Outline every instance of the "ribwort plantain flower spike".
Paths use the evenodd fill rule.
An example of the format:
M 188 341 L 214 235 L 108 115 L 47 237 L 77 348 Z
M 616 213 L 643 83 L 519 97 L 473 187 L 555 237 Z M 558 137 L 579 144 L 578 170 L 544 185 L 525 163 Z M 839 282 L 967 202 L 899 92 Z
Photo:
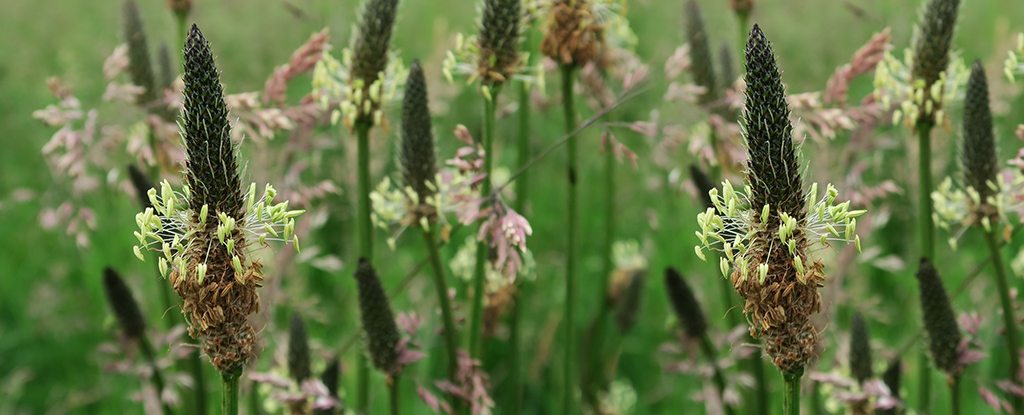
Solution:
M 581 67 L 594 60 L 598 57 L 605 40 L 605 26 L 600 23 L 594 8 L 602 4 L 600 0 L 551 0 L 548 11 L 549 15 L 540 49 L 543 54 L 550 57 L 560 64 Z
M 958 15 L 960 0 L 929 0 L 921 15 L 921 24 L 918 30 L 914 44 L 914 58 L 912 72 L 914 78 L 923 81 L 925 89 L 929 88 L 939 80 L 942 74 L 948 67 L 954 31 Z
M 706 106 L 718 100 L 721 92 L 717 86 L 716 76 L 708 36 L 698 3 L 694 0 L 689 0 L 685 5 L 686 28 L 687 40 L 690 46 L 691 65 L 690 70 L 695 84 L 705 89 L 698 99 L 698 103 Z
M 480 80 L 482 87 L 482 92 L 487 99 L 492 99 L 491 91 L 512 80 L 518 80 L 538 87 L 543 94 L 545 83 L 543 65 L 525 66 L 529 59 L 528 53 L 519 53 L 520 25 L 523 17 L 521 1 L 512 0 L 484 0 L 480 18 L 479 34 L 468 36 L 458 33 L 455 47 L 447 52 L 443 65 L 443 74 L 449 82 L 454 82 L 456 76 L 466 76 L 468 85 Z
M 991 221 L 997 219 L 997 212 L 993 204 L 994 187 L 998 188 L 997 174 L 998 172 L 997 147 L 993 131 L 992 115 L 990 110 L 988 86 L 984 68 L 980 61 L 975 61 L 972 66 L 971 73 L 965 93 L 962 156 L 965 184 L 978 194 L 979 205 L 975 206 L 978 223 L 982 217 L 989 217 Z M 984 213 L 980 210 L 989 211 Z
M 125 283 L 118 273 L 113 268 L 107 267 L 104 271 L 103 283 L 104 289 L 108 302 L 113 310 L 116 318 L 125 335 L 129 338 L 134 339 L 139 339 L 145 334 L 146 324 L 138 305 L 131 292 L 131 290 Z
M 615 321 L 620 333 L 626 334 L 635 326 L 642 307 L 643 293 L 646 283 L 646 271 L 638 271 L 633 272 L 628 285 L 623 292 L 618 295 L 615 306 Z
M 952 377 L 958 375 L 963 368 L 960 359 L 959 349 L 961 341 L 961 334 L 952 305 L 941 279 L 932 262 L 927 258 L 922 258 L 916 275 L 920 290 L 920 299 L 925 329 L 928 335 L 930 350 L 936 367 L 942 370 Z
M 675 268 L 670 267 L 665 269 L 665 284 L 670 303 L 686 333 L 690 338 L 699 339 L 703 337 L 707 330 L 708 325 L 706 319 L 699 303 L 690 287 Z
M 309 341 L 305 326 L 302 318 L 300 314 L 296 312 L 292 315 L 289 328 L 289 339 L 287 359 L 289 374 L 296 384 L 300 384 L 312 376 L 310 356 Z
M 156 98 L 155 79 L 150 57 L 146 35 L 138 7 L 134 0 L 126 0 L 123 4 L 122 9 L 123 27 L 125 40 L 128 46 L 129 74 L 133 84 L 144 89 L 138 99 L 138 104 L 149 107 Z
M 863 317 L 860 313 L 856 313 L 853 318 L 850 339 L 850 354 L 849 358 L 850 370 L 853 377 L 860 384 L 873 377 L 872 360 L 869 331 Z
M 801 372 L 817 341 L 817 334 L 810 322 L 810 315 L 820 311 L 821 301 L 817 289 L 824 281 L 823 263 L 810 255 L 818 248 L 831 246 L 830 241 L 853 242 L 860 250 L 860 242 L 856 232 L 856 218 L 866 211 L 850 209 L 850 202 L 837 203 L 838 190 L 829 184 L 820 199 L 818 184 L 812 183 L 809 190 L 805 189 L 785 92 L 770 44 L 757 24 L 751 30 L 746 50 L 746 108 L 742 123 L 749 156 L 746 185 L 739 191 L 728 181 L 723 182 L 721 190 L 713 188 L 709 193 L 714 206 L 697 216 L 700 242 L 695 248 L 699 258 L 705 259 L 704 249 L 722 251 L 721 268 L 745 301 L 744 311 L 751 322 L 751 336 L 764 339 L 766 352 L 780 372 L 796 375 Z
M 253 250 L 267 245 L 267 240 L 279 240 L 292 243 L 298 250 L 298 238 L 294 234 L 294 218 L 302 214 L 303 210 L 289 210 L 287 201 L 275 204 L 276 191 L 268 183 L 261 197 L 257 198 L 255 182 L 246 189 L 242 188 L 235 153 L 235 145 L 231 142 L 227 108 L 212 52 L 198 27 L 193 25 L 186 40 L 184 59 L 183 117 L 179 123 L 186 152 L 185 175 L 181 192 L 174 191 L 167 180 L 160 183 L 160 189 L 149 189 L 146 194 L 152 206 L 136 215 L 138 245 L 134 247 L 136 256 L 145 261 L 141 249 L 151 249 L 162 253 L 157 267 L 182 299 L 182 311 L 188 319 L 190 335 L 202 339 L 203 349 L 215 367 L 223 373 L 236 373 L 253 356 L 256 333 L 248 320 L 249 315 L 259 310 L 259 297 L 256 291 L 262 279 L 262 262 L 252 256 Z
M 721 83 L 722 81 L 721 89 L 727 89 L 732 87 L 732 85 L 737 79 L 734 68 L 732 51 L 727 42 L 723 42 L 719 51 L 721 70 Z
M 374 366 L 386 374 L 390 374 L 398 368 L 397 361 L 397 347 L 400 339 L 398 330 L 390 304 L 376 272 L 368 261 L 364 258 L 360 258 L 355 275 L 358 287 L 358 296 L 363 328 L 366 334 L 368 343 L 367 348 Z
M 418 60 L 411 65 L 404 95 L 402 111 L 402 135 L 400 147 L 400 159 L 405 186 L 414 193 L 407 203 L 412 205 L 409 210 L 413 217 L 405 218 L 409 224 L 418 225 L 421 217 L 431 221 L 437 216 L 433 206 L 430 202 L 437 189 L 435 178 L 437 173 L 431 116 L 428 106 L 428 94 L 425 76 Z
M 340 362 L 336 356 L 329 361 L 320 378 L 326 388 L 329 396 L 338 400 L 339 394 L 340 364 Z M 338 409 L 332 408 L 325 409 L 314 408 L 313 415 L 332 415 L 340 413 L 345 413 L 344 408 Z

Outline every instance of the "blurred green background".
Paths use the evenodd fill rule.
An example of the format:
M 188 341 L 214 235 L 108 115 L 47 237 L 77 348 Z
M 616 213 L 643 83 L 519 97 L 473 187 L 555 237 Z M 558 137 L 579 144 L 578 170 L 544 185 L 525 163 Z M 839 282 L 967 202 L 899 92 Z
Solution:
M 123 271 L 156 329 L 161 312 L 151 265 L 136 261 L 131 252 L 135 201 L 114 189 L 95 192 L 85 200 L 98 213 L 91 248 L 82 251 L 60 228 L 44 233 L 37 218 L 44 207 L 59 205 L 69 190 L 56 183 L 39 150 L 54 132 L 30 115 L 55 101 L 46 88 L 47 77 L 60 76 L 88 108 L 98 106 L 107 82 L 102 79 L 103 61 L 120 42 L 120 1 L 7 0 L 0 3 L 0 203 L 0 326 L 0 414 L 140 413 L 140 404 L 125 400 L 139 388 L 136 377 L 104 373 L 97 348 L 114 334 L 100 279 L 102 268 L 110 264 Z M 658 351 L 662 343 L 673 340 L 670 312 L 662 288 L 661 272 L 666 265 L 678 266 L 696 288 L 716 331 L 724 330 L 724 308 L 718 303 L 717 265 L 701 263 L 693 254 L 695 213 L 701 209 L 690 196 L 665 190 L 668 171 L 651 163 L 651 140 L 623 131 L 618 138 L 639 154 L 640 168 L 619 167 L 618 239 L 640 241 L 649 257 L 650 273 L 639 324 L 623 341 L 618 376 L 637 392 L 636 414 L 703 413 L 703 405 L 690 398 L 703 381 L 663 372 L 668 356 Z M 313 33 L 329 26 L 336 56 L 348 41 L 359 8 L 356 0 L 198 0 L 191 16 L 213 45 L 228 93 L 259 90 L 271 72 Z M 858 0 L 760 0 L 751 17 L 772 39 L 790 92 L 823 90 L 827 78 L 876 32 L 891 26 L 896 53 L 908 46 L 920 3 L 916 1 Z M 867 263 L 856 263 L 826 309 L 825 349 L 817 370 L 843 367 L 845 357 L 836 358 L 854 309 L 865 312 L 873 333 L 877 366 L 884 363 L 882 352 L 897 349 L 919 328 L 913 233 L 913 183 L 898 183 L 904 191 L 883 202 L 892 218 L 863 244 L 903 258 L 908 267 L 889 273 Z M 532 207 L 525 212 L 535 231 L 528 243 L 537 260 L 537 280 L 526 287 L 523 326 L 527 413 L 558 413 L 560 337 L 548 354 L 538 353 L 548 325 L 557 324 L 563 296 L 564 190 L 561 149 L 533 167 Z M 342 247 L 345 269 L 328 276 L 301 265 L 283 272 L 286 295 L 273 305 L 263 336 L 267 341 L 264 355 L 254 368 L 266 371 L 292 310 L 303 310 L 318 350 L 336 349 L 359 328 L 350 263 L 354 250 Z M 691 107 L 664 104 L 664 62 L 682 42 L 682 0 L 637 0 L 629 2 L 628 18 L 639 39 L 636 52 L 651 68 L 650 90 L 609 117 L 644 121 L 657 109 L 663 122 L 688 125 L 702 117 Z M 455 32 L 474 33 L 479 0 L 402 0 L 393 44 L 407 64 L 417 58 L 428 64 L 428 75 L 439 76 L 444 51 L 453 46 Z M 982 59 L 992 77 L 999 73 L 1012 34 L 1024 30 L 1024 9 L 1019 0 L 965 0 L 954 46 L 966 60 Z M 603 210 L 585 208 L 581 213 L 582 241 L 579 334 L 597 309 L 601 262 Z M 482 108 L 477 91 L 457 85 L 433 93 L 445 101 L 434 118 L 441 158 L 460 144 L 449 132 L 459 123 L 479 132 Z M 397 310 L 416 310 L 427 322 L 420 335 L 427 353 L 442 356 L 438 337 L 426 335 L 440 326 L 433 312 L 434 295 L 424 272 L 394 304 Z M 993 80 L 993 93 L 1001 102 L 996 118 L 1006 160 L 1021 146 L 1012 135 L 1013 126 L 1024 121 L 1024 101 L 1016 93 L 1019 87 Z M 877 132 L 895 147 L 856 156 L 872 163 L 864 181 L 885 179 L 913 154 L 910 134 L 901 130 Z M 388 251 L 379 232 L 378 260 L 386 287 L 392 287 L 425 255 L 417 238 L 404 237 L 395 252 Z M 583 207 L 599 206 L 602 198 L 599 132 L 591 129 L 581 139 Z M 956 255 L 940 242 L 940 270 L 952 288 L 985 254 L 980 236 L 969 232 Z M 969 370 L 964 384 L 965 414 L 990 412 L 977 396 L 975 380 L 1006 375 L 998 348 Z M 139 0 L 153 52 L 160 40 L 175 44 L 174 21 L 163 0 Z M 736 24 L 725 0 L 700 0 L 713 43 L 738 44 Z M 986 274 L 956 304 L 960 311 L 976 311 L 996 323 L 995 291 Z M 551 110 L 536 115 L 531 132 L 536 150 L 562 136 L 561 111 Z M 513 166 L 515 118 L 499 120 L 496 154 L 500 165 Z M 953 133 L 939 133 L 946 152 L 935 166 L 953 173 L 959 124 L 954 120 Z M 493 385 L 499 386 L 507 373 L 501 358 L 504 346 L 500 340 L 487 344 Z M 443 362 L 428 359 L 409 369 L 409 379 L 442 378 Z M 905 360 L 904 397 L 916 403 L 916 348 Z M 415 397 L 413 379 L 404 384 L 405 414 L 427 414 L 430 410 Z M 843 183 L 846 172 L 832 171 L 809 160 L 815 181 Z M 935 414 L 947 413 L 944 382 L 936 372 L 932 377 Z M 355 348 L 344 355 L 347 392 L 353 396 Z M 854 82 L 851 95 L 856 100 L 871 91 L 870 73 Z M 380 376 L 374 375 L 374 414 L 386 408 Z M 464 282 L 457 281 L 459 316 L 468 315 Z M 829 143 L 809 143 L 804 149 L 841 148 L 846 136 Z M 693 158 L 682 149 L 671 157 L 683 169 Z M 373 139 L 394 142 L 396 134 L 377 131 Z M 325 131 L 335 140 L 353 140 L 347 132 Z M 554 97 L 559 82 L 552 72 L 547 93 Z M 345 212 L 355 191 L 344 186 Z M 101 120 L 118 119 L 114 110 L 99 113 Z M 996 347 L 994 327 L 982 334 Z M 355 233 L 342 228 L 341 233 L 355 244 Z M 213 385 L 211 399 L 219 400 L 219 386 Z M 464 231 L 453 239 L 460 242 L 470 233 Z M 307 75 L 295 84 L 309 84 Z

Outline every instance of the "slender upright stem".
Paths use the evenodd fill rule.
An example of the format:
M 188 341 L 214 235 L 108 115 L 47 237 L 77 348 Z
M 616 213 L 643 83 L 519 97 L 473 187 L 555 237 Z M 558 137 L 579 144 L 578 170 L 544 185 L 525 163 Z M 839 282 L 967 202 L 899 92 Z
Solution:
M 167 415 L 173 414 L 173 410 L 168 404 L 163 401 L 162 396 L 165 386 L 164 378 L 160 369 L 156 362 L 155 351 L 147 336 L 144 333 L 139 339 L 139 345 L 143 355 L 150 367 L 152 371 L 151 379 L 159 400 L 161 402 L 162 414 Z
M 261 415 L 264 413 L 262 409 L 262 402 L 259 395 L 258 385 L 254 382 L 251 381 L 251 386 L 249 394 L 249 415 Z
M 400 375 L 396 374 L 391 375 L 388 383 L 388 387 L 390 402 L 390 415 L 398 415 L 400 412 Z
M 521 281 L 515 299 L 515 303 L 510 311 L 509 322 L 510 329 L 509 340 L 510 345 L 509 360 L 510 373 L 506 382 L 509 386 L 508 400 L 504 406 L 510 414 L 519 414 L 521 410 L 521 399 L 522 389 L 520 379 L 520 318 L 523 285 Z M 530 90 L 525 82 L 519 82 L 519 104 L 518 115 L 519 121 L 517 143 L 517 166 L 521 168 L 527 164 L 531 158 L 530 143 Z M 515 193 L 516 197 L 514 207 L 521 215 L 526 215 L 529 195 L 529 175 L 524 173 L 515 180 Z
M 932 215 L 932 203 L 931 199 L 932 181 L 930 166 L 931 162 L 931 150 L 930 133 L 933 123 L 919 121 L 916 125 L 919 141 L 919 167 L 918 171 L 919 183 L 919 210 L 918 214 L 919 224 L 919 242 L 922 256 L 934 259 L 934 227 Z M 918 359 L 919 409 L 922 413 L 928 413 L 930 402 L 931 373 L 929 365 L 930 363 L 925 351 L 922 349 Z
M 204 367 L 198 348 L 190 354 L 189 363 L 192 374 L 194 385 L 194 399 L 196 415 L 206 415 L 208 412 L 207 395 L 207 391 L 203 369 Z M 186 336 L 188 343 L 198 346 L 198 342 L 189 336 Z
M 221 372 L 222 382 L 223 387 L 222 396 L 221 415 L 238 415 L 238 409 L 239 381 L 242 369 L 240 368 L 234 371 L 227 371 Z
M 564 377 L 565 382 L 562 415 L 575 415 L 575 351 L 575 315 L 577 266 L 578 200 L 578 167 L 577 155 L 578 149 L 578 136 L 571 136 L 567 143 L 568 206 L 567 213 L 568 219 L 567 242 L 566 295 L 564 317 L 565 336 Z M 568 65 L 562 65 L 562 93 L 566 132 L 571 134 L 576 128 L 576 112 L 574 101 L 573 85 L 576 66 Z
M 474 294 L 471 317 L 469 345 L 470 356 L 476 359 L 481 357 L 483 305 L 485 294 L 486 267 L 488 259 L 489 246 L 485 240 L 479 240 L 477 246 L 476 259 L 473 284 Z M 484 170 L 485 178 L 481 186 L 481 196 L 486 198 L 490 196 L 492 185 L 492 179 L 491 175 L 493 162 L 492 150 L 494 137 L 497 99 L 502 85 L 498 83 L 490 87 L 489 97 L 485 96 L 484 101 L 485 106 L 483 144 L 484 150 Z
M 705 354 L 705 357 L 711 365 L 713 370 L 713 380 L 718 391 L 720 399 L 726 415 L 733 415 L 735 410 L 725 402 L 724 395 L 727 384 L 721 369 L 717 363 L 717 351 L 706 332 L 700 340 L 702 352 Z
M 178 45 L 185 45 L 188 25 L 187 24 L 187 14 L 181 13 L 175 13 L 178 35 Z
M 784 383 L 784 392 L 783 415 L 800 415 L 800 384 L 804 369 L 801 367 L 791 372 L 787 372 L 783 373 Z
M 1015 385 L 1021 386 L 1020 374 L 1019 340 L 1013 304 L 1011 300 L 1007 274 L 1001 252 L 1001 244 L 994 229 L 985 232 L 985 238 L 989 249 L 1003 312 L 1004 328 L 1008 346 L 1010 378 Z M 1013 398 L 1012 402 L 1016 412 L 1020 413 L 1022 399 L 1017 394 L 1011 394 Z
M 359 239 L 359 252 L 361 257 L 365 257 L 368 261 L 373 262 L 373 229 L 371 221 L 371 207 L 369 195 L 371 191 L 369 161 L 369 134 L 372 124 L 361 122 L 355 124 L 357 135 L 358 213 L 357 224 Z M 367 414 L 369 406 L 369 388 L 370 370 L 365 353 L 359 353 L 357 364 L 357 390 L 356 409 L 358 414 Z
M 748 23 L 749 13 L 741 13 L 737 12 L 736 14 L 738 27 L 739 57 L 739 61 L 740 75 L 743 75 L 743 71 L 745 67 L 745 56 L 744 52 L 746 48 L 746 43 L 748 39 Z
M 951 407 L 951 415 L 961 415 L 961 393 L 960 389 L 961 377 L 959 374 L 948 377 L 948 385 L 950 389 Z
M 761 415 L 769 415 L 770 397 L 768 390 L 768 378 L 765 374 L 765 362 L 760 358 L 760 353 L 756 353 L 748 359 L 749 367 L 756 382 L 756 402 L 759 406 L 756 408 L 756 412 L 747 412 L 754 413 Z
M 433 270 L 435 288 L 442 314 L 445 344 L 448 358 L 448 375 L 450 381 L 455 382 L 458 369 L 458 342 L 456 329 L 448 295 L 448 288 L 445 274 L 434 235 L 432 230 L 424 229 L 422 233 L 428 252 L 429 257 Z

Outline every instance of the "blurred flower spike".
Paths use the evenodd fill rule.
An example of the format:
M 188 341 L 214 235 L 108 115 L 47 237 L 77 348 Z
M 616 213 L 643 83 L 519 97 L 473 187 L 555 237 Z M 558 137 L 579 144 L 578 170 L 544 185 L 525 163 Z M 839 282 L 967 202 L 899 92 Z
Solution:
M 951 56 L 951 60 L 946 70 L 940 73 L 939 79 L 929 87 L 925 87 L 925 79 L 913 79 L 912 72 L 914 54 L 910 49 L 906 49 L 902 61 L 893 56 L 891 52 L 886 52 L 884 59 L 876 66 L 874 85 L 875 99 L 882 103 L 885 110 L 894 108 L 892 122 L 895 126 L 902 121 L 910 128 L 920 120 L 928 120 L 938 125 L 948 126 L 950 121 L 945 108 L 952 102 L 963 97 L 963 89 L 970 74 L 963 61 L 959 56 Z
M 389 54 L 386 69 L 378 74 L 377 79 L 368 84 L 362 79 L 354 79 L 351 75 L 353 54 L 351 48 L 344 48 L 340 61 L 325 51 L 322 60 L 315 66 L 313 78 L 313 88 L 318 91 L 321 104 L 326 108 L 338 105 L 331 113 L 332 124 L 340 123 L 353 130 L 358 119 L 371 119 L 374 126 L 388 127 L 384 112 L 384 108 L 397 97 L 407 77 L 406 69 L 396 54 Z
M 1004 73 L 1011 82 L 1016 82 L 1016 75 L 1024 75 L 1024 33 L 1018 33 L 1014 43 L 1014 48 L 1008 51 L 1008 56 L 1004 64 Z

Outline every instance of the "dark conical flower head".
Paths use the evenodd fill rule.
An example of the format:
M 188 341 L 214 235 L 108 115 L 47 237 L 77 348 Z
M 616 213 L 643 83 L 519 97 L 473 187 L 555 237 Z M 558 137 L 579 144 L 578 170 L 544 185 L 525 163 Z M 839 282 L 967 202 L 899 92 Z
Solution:
M 321 376 L 321 380 L 328 392 L 328 396 L 335 398 L 338 398 L 338 390 L 340 375 L 340 363 L 337 357 L 334 357 L 328 364 Z M 340 411 L 332 407 L 328 409 L 314 409 L 313 414 L 316 415 L 331 415 L 339 413 L 344 413 L 343 409 Z
M 378 79 L 379 73 L 383 72 L 387 66 L 391 37 L 397 14 L 398 0 L 368 0 L 365 4 L 353 50 L 351 72 L 353 80 L 361 80 L 368 86 Z
M 710 178 L 700 167 L 695 164 L 691 164 L 689 167 L 691 177 L 704 205 L 705 208 L 714 208 L 715 206 L 709 193 L 715 186 Z
M 643 293 L 646 281 L 646 271 L 635 270 L 632 274 L 629 284 L 616 301 L 616 313 L 615 320 L 620 333 L 628 333 L 636 324 L 642 305 Z
M 147 194 L 148 194 L 149 190 L 155 188 L 145 173 L 143 173 L 136 165 L 132 164 L 128 167 L 130 180 L 139 200 L 140 206 L 144 210 L 153 206 Z
M 753 210 L 760 211 L 766 205 L 770 206 L 772 223 L 777 220 L 777 211 L 781 211 L 801 222 L 806 213 L 800 165 L 793 137 L 793 130 L 786 93 L 771 45 L 756 23 L 750 33 L 746 48 L 746 98 L 743 124 L 749 156 L 747 176 L 752 189 L 751 200 Z
M 940 73 L 946 70 L 949 63 L 949 56 L 957 18 L 960 0 L 927 0 L 921 19 L 920 30 L 914 46 L 914 58 L 912 73 L 914 79 L 923 80 L 927 89 L 940 78 Z
M 124 37 L 128 47 L 129 73 L 133 84 L 144 89 L 139 98 L 139 105 L 150 106 L 156 98 L 154 75 L 152 68 L 145 31 L 138 7 L 134 0 L 126 0 L 122 8 Z
M 296 383 L 300 384 L 304 381 L 312 376 L 309 345 L 307 332 L 302 318 L 300 314 L 296 312 L 292 316 L 289 329 L 289 341 L 287 359 L 289 374 Z
M 898 357 L 897 359 L 890 361 L 888 367 L 882 375 L 882 380 L 889 389 L 892 397 L 898 400 L 900 396 L 899 389 L 900 389 L 901 367 L 901 361 Z M 899 406 L 895 406 L 887 409 L 876 409 L 875 414 L 878 415 L 894 415 L 899 414 Z
M 850 354 L 849 361 L 852 377 L 862 384 L 873 376 L 872 369 L 872 360 L 869 331 L 863 317 L 860 313 L 856 313 L 853 318 L 850 339 Z
M 217 212 L 222 212 L 231 217 L 238 217 L 243 207 L 243 194 L 235 154 L 235 148 L 230 138 L 230 127 L 223 89 L 210 47 L 197 26 L 193 24 L 187 38 L 184 53 L 184 67 L 183 118 L 181 122 L 187 155 L 186 165 L 187 171 L 185 178 L 191 192 L 190 207 L 199 215 L 204 205 L 208 205 L 208 218 L 215 218 Z M 196 222 L 204 222 L 212 226 L 216 221 L 196 217 Z
M 412 188 L 418 197 L 418 205 L 426 206 L 426 199 L 435 193 L 433 184 L 436 172 L 435 152 L 432 128 L 431 116 L 428 106 L 428 94 L 426 82 L 421 65 L 418 60 L 411 65 L 405 91 L 402 110 L 402 134 L 400 158 L 405 185 Z
M 130 338 L 137 339 L 143 336 L 146 326 L 145 321 L 139 308 L 129 288 L 120 276 L 114 269 L 108 267 L 104 269 L 104 291 L 117 319 L 119 324 L 126 335 Z
M 687 1 L 685 13 L 687 40 L 690 46 L 691 65 L 690 70 L 695 84 L 706 89 L 699 97 L 698 102 L 703 105 L 707 105 L 717 100 L 720 92 L 717 86 L 716 77 L 708 36 L 698 3 L 694 0 Z
M 989 103 L 989 95 L 987 81 L 983 66 L 980 61 L 975 61 L 972 67 L 970 77 L 967 84 L 964 107 L 962 159 L 965 183 L 979 193 L 981 204 L 990 203 L 989 199 L 993 194 L 993 190 L 989 187 L 989 183 L 998 184 L 997 179 L 998 166 L 997 157 L 997 148 L 993 130 L 992 116 Z
M 478 41 L 480 50 L 479 65 L 483 82 L 490 84 L 508 81 L 518 69 L 520 57 L 519 52 L 519 23 L 521 19 L 521 0 L 485 0 L 482 15 Z
M 961 334 L 952 305 L 945 288 L 937 271 L 931 261 L 922 257 L 919 269 L 916 275 L 919 283 L 922 314 L 925 329 L 928 334 L 930 350 L 936 367 L 951 375 L 958 375 L 962 367 L 959 360 L 959 347 L 961 340 Z
M 375 367 L 386 373 L 390 373 L 396 369 L 397 361 L 397 346 L 399 342 L 399 332 L 388 299 L 375 270 L 365 258 L 360 258 L 355 275 L 358 287 L 358 296 L 364 332 L 367 336 L 369 354 Z
M 707 322 L 699 304 L 692 290 L 676 269 L 670 267 L 665 270 L 665 285 L 669 300 L 680 322 L 688 336 L 692 338 L 700 338 L 707 332 Z
M 725 89 L 730 88 L 737 78 L 734 66 L 732 52 L 728 42 L 723 42 L 719 51 L 721 70 L 721 78 L 722 84 L 721 89 Z
M 158 55 L 158 60 L 161 70 L 160 76 L 161 74 L 159 89 L 170 89 L 177 74 L 174 70 L 171 61 L 169 49 L 166 42 L 161 42 Z

